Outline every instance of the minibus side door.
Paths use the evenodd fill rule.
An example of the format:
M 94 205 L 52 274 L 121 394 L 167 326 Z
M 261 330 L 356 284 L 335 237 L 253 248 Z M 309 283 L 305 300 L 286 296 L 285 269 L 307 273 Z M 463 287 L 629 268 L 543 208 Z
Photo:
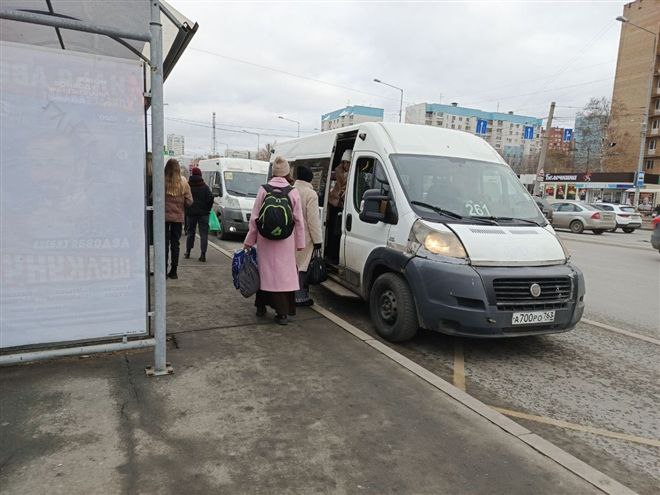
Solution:
M 342 249 L 341 258 L 344 269 L 344 279 L 352 285 L 359 287 L 362 281 L 362 273 L 369 254 L 377 247 L 383 247 L 387 245 L 390 228 L 390 224 L 384 222 L 372 223 L 363 222 L 360 217 L 364 192 L 370 189 L 381 189 L 385 195 L 390 193 L 391 187 L 383 162 L 377 154 L 369 152 L 356 152 L 353 158 L 354 162 L 348 184 L 344 209 Z

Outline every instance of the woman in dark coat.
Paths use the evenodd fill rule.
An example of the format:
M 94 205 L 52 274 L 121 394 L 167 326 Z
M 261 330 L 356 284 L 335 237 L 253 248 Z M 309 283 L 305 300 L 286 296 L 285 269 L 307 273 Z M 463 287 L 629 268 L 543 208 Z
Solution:
M 193 203 L 188 208 L 186 213 L 188 230 L 187 234 L 186 251 L 184 255 L 186 259 L 190 258 L 190 253 L 194 246 L 197 227 L 199 228 L 201 251 L 200 262 L 206 262 L 206 253 L 208 244 L 209 216 L 214 203 L 214 198 L 212 192 L 208 186 L 203 180 L 201 170 L 193 166 L 191 175 L 188 181 L 192 193 Z

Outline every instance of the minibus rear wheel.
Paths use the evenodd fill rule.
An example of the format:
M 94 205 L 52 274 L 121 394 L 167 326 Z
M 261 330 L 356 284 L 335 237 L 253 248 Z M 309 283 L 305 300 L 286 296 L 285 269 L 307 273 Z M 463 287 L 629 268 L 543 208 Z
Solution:
M 419 327 L 413 296 L 408 285 L 404 279 L 395 273 L 385 273 L 376 279 L 370 292 L 370 307 L 371 317 L 376 327 L 377 333 L 382 337 L 392 342 L 400 342 L 408 340 L 414 337 Z

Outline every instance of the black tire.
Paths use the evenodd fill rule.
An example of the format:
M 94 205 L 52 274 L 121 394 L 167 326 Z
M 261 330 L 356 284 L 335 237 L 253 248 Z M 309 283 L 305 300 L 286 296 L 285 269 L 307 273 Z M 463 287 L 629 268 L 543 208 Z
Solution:
M 612 233 L 616 232 L 618 227 L 616 227 L 614 228 L 609 230 L 609 232 L 613 232 Z
M 219 232 L 217 233 L 217 237 L 222 240 L 228 240 L 230 235 L 227 231 L 226 232 L 222 223 L 222 218 L 219 216 L 220 223 L 221 227 Z
M 572 233 L 580 234 L 583 233 L 584 229 L 584 225 L 580 220 L 575 220 L 570 223 L 569 227 Z
M 625 233 L 629 234 L 634 232 L 636 230 L 633 228 L 623 227 L 622 229 L 624 233 Z
M 400 342 L 408 340 L 414 337 L 419 327 L 414 299 L 408 285 L 404 279 L 395 273 L 385 273 L 377 278 L 370 291 L 370 311 L 372 320 L 375 324 L 377 333 L 382 337 L 391 342 Z
M 602 235 L 604 231 L 603 229 L 594 229 L 593 232 L 594 235 Z

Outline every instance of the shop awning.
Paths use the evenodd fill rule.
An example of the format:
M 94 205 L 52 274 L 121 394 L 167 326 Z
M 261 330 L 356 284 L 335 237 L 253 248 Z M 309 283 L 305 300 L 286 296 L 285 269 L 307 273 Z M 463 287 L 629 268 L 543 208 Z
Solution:
M 642 192 L 649 192 L 653 193 L 660 192 L 660 185 L 656 184 L 644 184 L 644 186 L 639 190 Z M 626 192 L 635 192 L 636 188 L 633 187 L 626 190 Z

